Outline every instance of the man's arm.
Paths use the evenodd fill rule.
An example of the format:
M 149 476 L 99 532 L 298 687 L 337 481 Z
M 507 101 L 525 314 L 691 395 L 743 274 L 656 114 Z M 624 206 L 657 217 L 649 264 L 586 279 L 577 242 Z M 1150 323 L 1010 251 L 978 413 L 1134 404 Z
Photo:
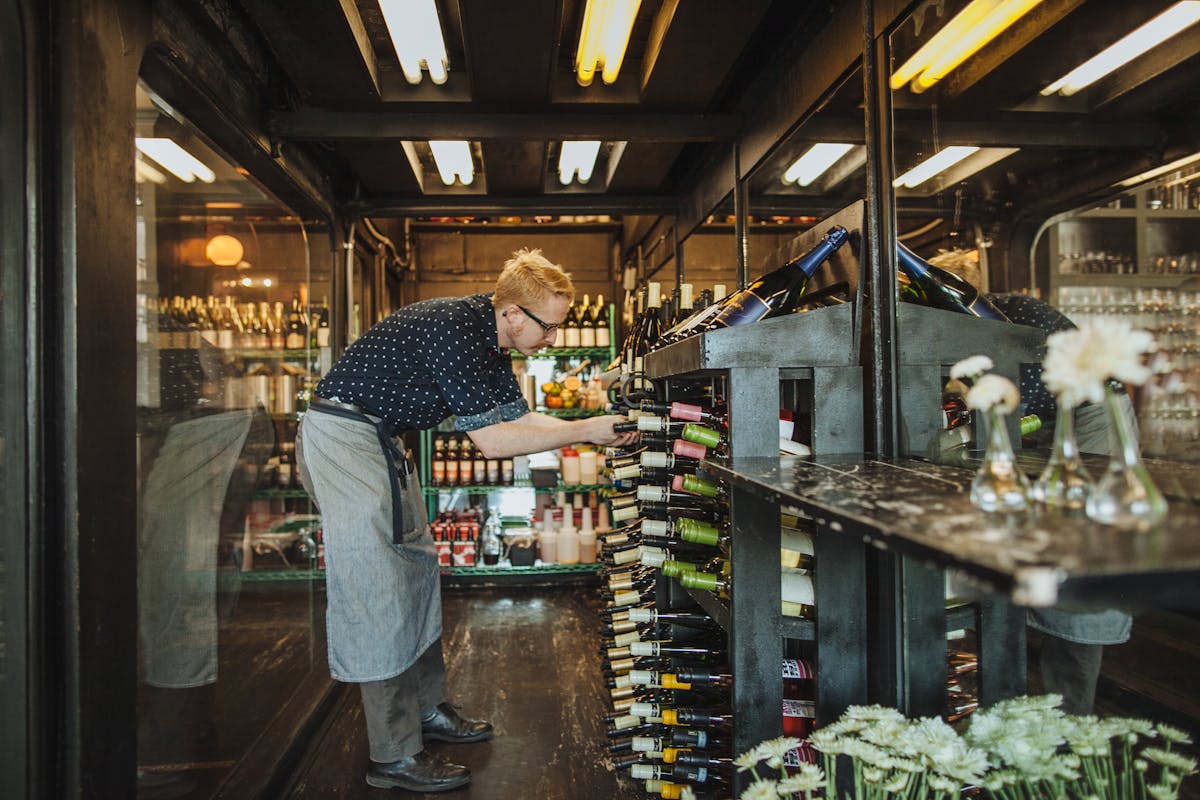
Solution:
M 611 429 L 614 424 L 627 422 L 627 418 L 620 415 L 605 415 L 570 421 L 531 412 L 514 421 L 495 423 L 466 433 L 485 458 L 506 458 L 554 449 L 578 442 L 589 442 L 601 445 L 624 445 L 636 440 L 637 433 L 616 433 Z

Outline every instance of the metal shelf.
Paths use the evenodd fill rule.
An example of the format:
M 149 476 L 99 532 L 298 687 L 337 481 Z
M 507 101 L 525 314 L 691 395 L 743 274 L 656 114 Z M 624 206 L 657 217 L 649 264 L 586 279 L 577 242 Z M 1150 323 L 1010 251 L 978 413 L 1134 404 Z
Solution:
M 559 358 L 598 357 L 604 358 L 609 356 L 611 347 L 569 348 L 548 347 L 538 351 L 528 357 L 521 354 L 512 354 L 513 361 L 527 359 L 533 360 Z
M 303 489 L 261 489 L 255 492 L 254 499 L 269 499 L 282 498 L 289 499 L 293 498 L 300 499 L 307 499 L 309 494 Z
M 602 415 L 608 413 L 605 409 L 601 408 L 597 409 L 562 409 L 538 408 L 538 412 L 546 415 L 564 419 L 576 419 Z
M 610 488 L 609 484 L 599 484 L 577 485 L 558 484 L 551 487 L 534 487 L 528 480 L 506 485 L 435 486 L 423 487 L 423 493 L 428 496 L 459 490 L 465 491 L 469 494 L 483 494 L 492 492 L 518 489 L 533 490 L 538 494 L 555 494 L 560 492 L 571 493 L 598 491 Z

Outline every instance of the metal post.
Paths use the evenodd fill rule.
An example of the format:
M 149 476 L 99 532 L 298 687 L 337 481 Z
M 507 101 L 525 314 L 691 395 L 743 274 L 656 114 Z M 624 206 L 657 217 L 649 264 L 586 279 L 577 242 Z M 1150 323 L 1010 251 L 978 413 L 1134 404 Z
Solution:
M 892 132 L 892 107 L 889 80 L 890 48 L 888 35 L 876 36 L 874 29 L 873 0 L 864 0 L 863 7 L 865 37 L 863 59 L 867 161 L 866 240 L 863 244 L 866 268 L 862 276 L 865 302 L 865 316 L 870 330 L 868 384 L 871 388 L 871 402 L 867 411 L 872 438 L 871 449 L 880 457 L 891 457 L 897 454 L 898 428 L 896 314 L 895 196 L 892 185 L 894 174 Z
M 674 245 L 675 277 L 675 284 L 677 288 L 681 286 L 684 281 L 684 240 L 680 238 L 679 233 L 678 225 L 673 225 L 672 230 Z
M 748 275 L 749 230 L 748 225 L 748 182 L 744 180 L 741 174 L 740 155 L 740 149 L 736 142 L 733 149 L 734 155 L 734 209 L 735 225 L 737 280 L 737 289 L 744 289 L 749 282 Z

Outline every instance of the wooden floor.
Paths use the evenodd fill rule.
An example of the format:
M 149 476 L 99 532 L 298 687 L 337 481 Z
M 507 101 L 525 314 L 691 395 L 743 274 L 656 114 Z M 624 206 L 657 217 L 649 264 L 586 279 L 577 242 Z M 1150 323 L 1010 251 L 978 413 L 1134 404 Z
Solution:
M 464 715 L 489 719 L 497 732 L 491 742 L 463 745 L 431 744 L 429 749 L 472 769 L 473 782 L 465 789 L 433 795 L 419 795 L 398 790 L 373 790 L 363 781 L 368 755 L 364 723 L 356 686 L 344 692 L 328 725 L 318 735 L 287 797 L 298 799 L 436 797 L 478 800 L 620 800 L 646 797 L 637 784 L 613 770 L 603 748 L 603 718 L 608 706 L 600 676 L 598 601 L 594 589 L 472 590 L 444 595 L 444 647 L 451 699 Z

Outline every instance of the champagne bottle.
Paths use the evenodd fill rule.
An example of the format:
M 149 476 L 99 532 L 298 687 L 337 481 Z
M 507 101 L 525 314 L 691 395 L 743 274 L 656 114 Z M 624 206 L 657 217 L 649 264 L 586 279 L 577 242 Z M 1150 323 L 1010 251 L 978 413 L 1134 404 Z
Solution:
M 296 350 L 305 348 L 308 338 L 303 321 L 303 315 L 300 304 L 299 293 L 293 295 L 292 305 L 287 317 L 287 323 L 285 345 L 285 349 Z
M 282 302 L 278 301 L 274 303 L 270 329 L 271 333 L 271 348 L 277 350 L 281 350 L 285 347 L 287 335 Z
M 901 299 L 906 301 L 994 320 L 1009 321 L 1007 317 L 973 286 L 958 276 L 934 266 L 918 256 L 902 243 L 898 243 L 898 265 L 902 274 L 901 287 Z
M 807 287 L 808 280 L 818 267 L 848 240 L 849 235 L 845 228 L 834 225 L 816 246 L 806 253 L 793 259 L 777 269 L 759 278 L 744 289 L 732 295 L 708 325 L 706 330 L 737 326 L 788 313 L 795 310 Z
M 578 315 L 579 337 L 579 347 L 592 348 L 596 347 L 596 328 L 591 306 L 589 300 L 589 296 L 585 294 Z
M 677 325 L 685 319 L 691 316 L 694 312 L 693 284 L 688 283 L 682 283 L 679 287 L 679 301 L 671 322 L 671 326 Z
M 647 305 L 645 315 L 646 320 L 638 341 L 636 355 L 644 357 L 658 343 L 663 331 L 661 284 L 657 282 L 649 282 L 647 292 Z

